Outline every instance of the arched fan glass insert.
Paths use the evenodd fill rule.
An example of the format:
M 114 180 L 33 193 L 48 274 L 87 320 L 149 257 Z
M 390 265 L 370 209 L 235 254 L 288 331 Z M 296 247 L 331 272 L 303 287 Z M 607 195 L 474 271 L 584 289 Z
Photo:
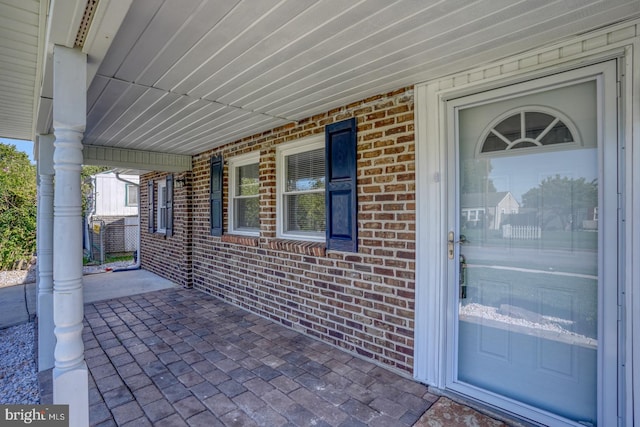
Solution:
M 510 111 L 497 119 L 483 132 L 484 137 L 481 141 L 479 153 L 492 153 L 525 148 L 548 147 L 560 144 L 579 144 L 577 129 L 566 116 L 557 111 L 551 109 L 538 107 L 527 107 Z

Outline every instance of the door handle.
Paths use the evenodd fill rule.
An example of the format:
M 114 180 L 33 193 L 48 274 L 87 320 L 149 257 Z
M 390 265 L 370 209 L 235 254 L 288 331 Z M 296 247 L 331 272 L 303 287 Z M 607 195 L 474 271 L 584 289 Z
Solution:
M 448 232 L 448 245 L 447 243 L 448 249 L 448 257 L 450 260 L 454 259 L 454 252 L 455 246 L 454 248 L 455 242 L 455 235 L 453 231 Z
M 465 235 L 461 234 L 459 240 L 455 241 L 455 234 L 452 230 L 448 234 L 448 239 L 447 243 L 448 251 L 448 258 L 450 259 L 454 259 L 455 245 L 456 243 L 463 244 L 469 243 L 469 241 L 466 237 Z

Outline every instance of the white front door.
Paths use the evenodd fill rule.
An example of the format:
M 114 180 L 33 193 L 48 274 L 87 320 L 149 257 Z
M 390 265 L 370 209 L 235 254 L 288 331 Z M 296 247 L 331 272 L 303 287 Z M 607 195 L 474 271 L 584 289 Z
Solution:
M 575 425 L 597 425 L 605 411 L 600 393 L 617 393 L 615 373 L 617 364 L 617 136 L 615 102 L 616 62 L 610 62 L 516 85 L 448 101 L 449 144 L 448 251 L 448 288 L 449 302 L 447 388 L 544 423 Z M 614 103 L 606 102 L 605 96 L 614 96 Z

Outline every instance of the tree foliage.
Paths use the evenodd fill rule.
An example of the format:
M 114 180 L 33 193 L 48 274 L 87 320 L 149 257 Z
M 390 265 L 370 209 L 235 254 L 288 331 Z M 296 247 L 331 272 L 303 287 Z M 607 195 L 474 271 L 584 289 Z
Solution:
M 8 145 L 0 143 L 0 269 L 11 269 L 19 260 L 29 261 L 36 249 L 36 167 L 31 164 L 27 155 L 18 151 L 14 145 Z
M 492 170 L 492 166 L 490 160 L 486 159 L 474 159 L 463 162 L 461 176 L 461 193 L 466 194 L 492 192 L 498 192 L 493 182 L 489 177 Z
M 238 195 L 247 196 L 246 198 L 236 200 L 236 225 L 241 227 L 254 228 L 260 228 L 260 220 L 259 216 L 260 210 L 259 197 L 259 184 L 257 176 L 257 167 L 256 169 L 256 176 L 246 177 L 241 177 L 238 190 Z
M 522 208 L 535 208 L 544 219 L 543 226 L 547 226 L 552 221 L 557 220 L 564 230 L 575 227 L 577 216 L 580 212 L 584 212 L 597 206 L 598 202 L 598 186 L 596 180 L 588 181 L 584 178 L 571 178 L 564 176 L 556 175 L 545 179 L 536 187 L 532 188 L 522 196 Z

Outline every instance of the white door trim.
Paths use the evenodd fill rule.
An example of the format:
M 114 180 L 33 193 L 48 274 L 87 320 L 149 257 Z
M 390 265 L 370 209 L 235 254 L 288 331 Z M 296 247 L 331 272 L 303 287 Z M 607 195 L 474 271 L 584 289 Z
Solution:
M 640 38 L 636 37 L 632 45 L 627 46 L 626 51 L 621 90 L 623 94 L 631 94 L 634 90 L 635 95 L 625 96 L 622 103 L 622 113 L 621 139 L 624 143 L 625 157 L 621 162 L 624 168 L 624 178 L 627 185 L 623 190 L 625 203 L 622 213 L 625 223 L 622 233 L 625 237 L 623 244 L 622 255 L 624 264 L 623 275 L 625 295 L 624 300 L 626 309 L 622 316 L 627 326 L 624 330 L 623 350 L 625 363 L 623 374 L 626 382 L 622 386 L 625 393 L 624 407 L 621 412 L 628 425 L 640 426 L 640 400 L 633 395 L 640 393 L 640 264 L 640 225 L 637 220 L 640 216 L 640 150 L 640 97 L 637 92 L 640 85 L 640 57 L 637 53 L 640 48 Z
M 600 255 L 598 269 L 599 282 L 598 295 L 599 306 L 598 311 L 598 407 L 599 425 L 612 425 L 617 417 L 617 349 L 618 345 L 617 320 L 618 290 L 616 285 L 618 281 L 617 242 L 617 139 L 616 84 L 617 76 L 615 59 L 605 62 L 554 75 L 452 100 L 446 102 L 448 116 L 447 123 L 449 127 L 448 138 L 449 144 L 453 144 L 455 128 L 454 117 L 455 109 L 512 98 L 587 81 L 597 81 L 598 140 L 599 196 L 600 215 L 599 222 L 598 244 Z M 448 338 L 446 358 L 447 365 L 446 388 L 480 399 L 493 405 L 549 425 L 577 426 L 577 424 L 551 414 L 457 381 L 454 374 L 457 351 L 456 342 Z M 449 169 L 448 194 L 454 196 L 454 171 Z M 457 305 L 457 300 L 449 293 L 447 306 L 453 313 Z M 452 338 L 456 335 L 453 324 L 455 320 L 449 322 L 447 336 Z M 455 197 L 450 197 L 449 212 L 456 212 Z M 454 145 L 450 145 L 451 164 L 456 163 Z M 453 229 L 450 224 L 446 229 Z M 448 222 L 452 225 L 452 217 Z
M 622 94 L 630 94 L 632 90 L 624 88 L 640 87 L 640 57 L 632 54 L 640 45 L 637 26 L 638 22 L 612 27 L 552 46 L 459 74 L 416 86 L 415 122 L 416 126 L 416 212 L 417 216 L 416 233 L 416 296 L 414 378 L 432 386 L 444 389 L 446 384 L 445 355 L 446 342 L 445 327 L 447 320 L 446 291 L 443 285 L 447 270 L 442 248 L 446 247 L 446 185 L 447 165 L 445 155 L 447 149 L 445 101 L 449 99 L 599 62 L 612 58 L 618 58 L 622 73 Z M 624 202 L 621 207 L 621 215 L 629 220 L 618 224 L 624 237 L 620 245 L 621 278 L 624 308 L 621 315 L 625 325 L 621 342 L 620 358 L 625 364 L 620 385 L 621 397 L 617 402 L 623 423 L 640 425 L 640 399 L 633 400 L 634 390 L 640 393 L 640 375 L 632 368 L 640 366 L 640 340 L 632 340 L 640 328 L 640 264 L 632 260 L 640 259 L 640 224 L 629 219 L 640 217 L 640 130 L 640 112 L 640 96 L 623 96 L 620 104 L 621 140 L 626 152 L 621 160 Z

